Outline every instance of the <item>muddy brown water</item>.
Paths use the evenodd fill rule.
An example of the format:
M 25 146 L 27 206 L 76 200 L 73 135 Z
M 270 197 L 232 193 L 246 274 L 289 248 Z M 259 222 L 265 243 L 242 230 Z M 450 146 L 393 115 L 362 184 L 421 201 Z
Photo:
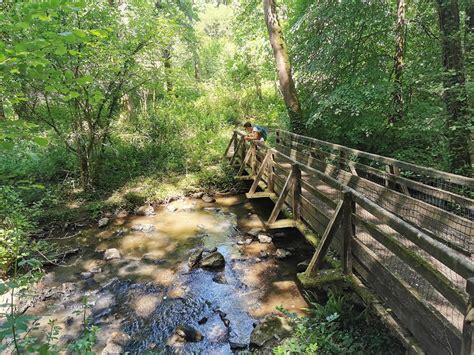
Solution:
M 110 339 L 113 332 L 122 332 L 130 337 L 123 349 L 131 353 L 159 352 L 178 353 L 231 354 L 231 343 L 247 345 L 255 324 L 266 315 L 276 311 L 277 305 L 301 314 L 307 306 L 296 284 L 296 264 L 310 257 L 311 248 L 296 230 L 281 230 L 273 234 L 273 244 L 263 244 L 256 241 L 244 246 L 236 244 L 249 229 L 262 227 L 262 223 L 269 215 L 272 205 L 269 200 L 247 201 L 243 195 L 217 198 L 215 204 L 189 199 L 172 202 L 177 210 L 171 213 L 166 206 L 158 207 L 154 216 L 117 218 L 106 229 L 85 231 L 75 239 L 62 242 L 76 247 L 79 242 L 81 250 L 77 258 L 67 260 L 72 265 L 52 268 L 36 288 L 37 296 L 27 313 L 41 315 L 39 334 L 45 331 L 48 320 L 53 319 L 61 326 L 59 341 L 62 346 L 66 346 L 80 335 L 82 327 L 80 311 L 84 295 L 90 307 L 86 313 L 99 328 L 97 343 L 94 350 L 100 353 Z M 216 248 L 225 257 L 225 267 L 221 270 L 188 269 L 189 252 L 197 247 Z M 191 343 L 178 343 L 169 341 L 178 324 L 190 325 L 204 335 L 203 341 Z M 116 247 L 121 253 L 121 259 L 103 262 L 103 250 Z M 289 249 L 293 256 L 279 261 L 272 255 L 277 248 Z M 138 224 L 152 224 L 156 229 L 151 233 L 132 231 L 132 227 Z M 92 278 L 83 281 L 80 272 L 97 271 Z M 271 256 L 259 261 L 261 251 L 267 251 Z

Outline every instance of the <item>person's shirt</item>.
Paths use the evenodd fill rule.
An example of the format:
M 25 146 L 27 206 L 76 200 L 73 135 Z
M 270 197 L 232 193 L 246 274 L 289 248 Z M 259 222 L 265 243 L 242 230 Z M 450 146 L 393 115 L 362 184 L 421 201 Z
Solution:
M 260 138 L 259 140 L 261 141 L 265 141 L 266 137 L 266 132 L 264 128 L 257 125 L 256 125 L 254 126 L 253 127 L 253 131 L 254 133 L 258 133 Z

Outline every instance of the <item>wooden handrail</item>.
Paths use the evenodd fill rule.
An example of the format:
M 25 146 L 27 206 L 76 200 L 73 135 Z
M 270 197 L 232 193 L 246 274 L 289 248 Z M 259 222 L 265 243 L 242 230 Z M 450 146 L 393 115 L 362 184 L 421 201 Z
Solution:
M 450 191 L 440 189 L 436 187 L 429 185 L 384 171 L 369 166 L 361 163 L 338 157 L 334 154 L 326 152 L 317 148 L 297 142 L 291 140 L 291 147 L 298 149 L 304 149 L 324 155 L 329 158 L 333 159 L 337 159 L 350 167 L 361 170 L 369 174 L 375 175 L 382 179 L 395 183 L 406 186 L 421 193 L 430 195 L 436 198 L 457 204 L 464 208 L 474 210 L 474 200 L 464 196 L 456 194 Z
M 381 163 L 388 164 L 404 169 L 429 176 L 443 179 L 449 182 L 464 186 L 470 188 L 474 188 L 474 178 L 467 177 L 416 165 L 417 164 L 410 163 L 379 155 L 362 151 L 337 144 L 331 143 L 313 138 L 300 135 L 282 130 L 276 130 L 281 134 L 294 137 L 300 139 L 311 142 L 333 149 L 344 151 L 355 156 L 367 158 Z

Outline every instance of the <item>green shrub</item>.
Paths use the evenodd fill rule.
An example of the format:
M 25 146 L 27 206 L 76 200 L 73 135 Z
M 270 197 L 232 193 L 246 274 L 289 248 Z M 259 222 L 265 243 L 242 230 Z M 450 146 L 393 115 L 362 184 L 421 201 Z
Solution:
M 294 324 L 295 334 L 273 350 L 276 355 L 299 354 L 339 354 L 343 353 L 368 354 L 403 354 L 403 350 L 398 344 L 385 330 L 378 320 L 366 311 L 357 311 L 346 294 L 338 294 L 330 291 L 328 300 L 326 304 L 311 303 L 308 311 L 309 315 L 305 317 L 299 317 L 282 309 L 279 309 L 287 314 Z

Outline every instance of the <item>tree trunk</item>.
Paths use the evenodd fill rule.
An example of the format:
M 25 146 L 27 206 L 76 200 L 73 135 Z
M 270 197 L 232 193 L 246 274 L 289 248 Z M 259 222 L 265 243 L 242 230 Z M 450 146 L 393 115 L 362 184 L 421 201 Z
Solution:
M 173 88 L 173 84 L 171 78 L 171 72 L 170 74 L 171 68 L 171 50 L 169 46 L 167 46 L 163 51 L 163 55 L 165 71 L 166 86 L 167 92 L 171 92 Z
M 297 133 L 302 133 L 303 129 L 303 117 L 294 82 L 292 76 L 291 67 L 286 45 L 278 18 L 275 0 L 263 0 L 265 18 L 269 36 L 270 43 L 272 47 L 277 69 L 279 79 L 280 87 L 288 113 L 290 121 L 290 126 L 293 131 Z
M 405 39 L 406 19 L 405 21 L 406 5 L 405 0 L 397 0 L 397 17 L 395 42 L 394 72 L 394 84 L 392 96 L 393 110 L 388 123 L 395 123 L 403 118 L 404 110 L 403 85 L 402 80 L 404 62 L 405 44 Z
M 450 153 L 450 167 L 453 172 L 462 172 L 468 174 L 471 169 L 471 164 L 469 150 L 469 141 L 470 133 L 468 127 L 469 120 L 468 109 L 467 94 L 465 84 L 465 73 L 460 26 L 459 9 L 457 0 L 437 0 L 437 8 L 442 41 L 442 60 L 445 71 L 443 80 L 444 90 L 444 98 L 446 105 L 448 116 L 446 127 Z
M 263 101 L 263 96 L 261 86 L 261 81 L 259 76 L 257 72 L 256 71 L 254 75 L 254 79 L 256 94 L 257 98 L 261 101 Z

